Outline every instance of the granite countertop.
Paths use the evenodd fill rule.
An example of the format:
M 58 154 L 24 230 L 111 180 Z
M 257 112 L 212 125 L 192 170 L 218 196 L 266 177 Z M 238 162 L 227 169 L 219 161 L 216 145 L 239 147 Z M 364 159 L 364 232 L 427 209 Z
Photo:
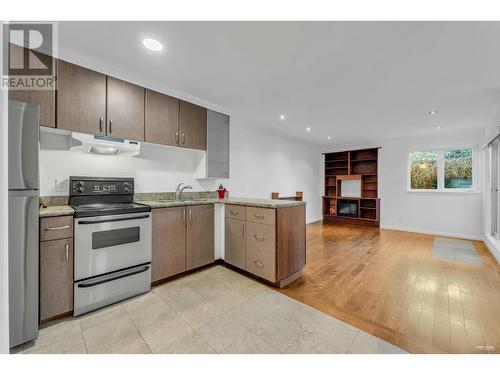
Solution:
M 66 205 L 62 205 L 58 206 L 49 206 L 45 207 L 41 206 L 39 209 L 39 217 L 47 217 L 62 216 L 73 215 L 74 211 L 70 206 Z
M 136 200 L 136 202 L 148 205 L 152 208 L 175 207 L 192 205 L 196 205 L 220 203 L 270 208 L 289 207 L 302 205 L 306 205 L 306 201 L 279 200 L 271 199 L 246 198 L 239 197 L 231 197 L 223 199 L 213 198 L 187 198 L 181 201 L 166 199 Z M 50 205 L 46 207 L 40 207 L 39 212 L 39 217 L 48 217 L 73 215 L 74 211 L 69 205 Z
M 297 206 L 306 204 L 306 201 L 279 200 L 236 197 L 223 198 L 225 199 L 213 198 L 205 198 L 187 199 L 182 201 L 170 200 L 137 200 L 136 202 L 148 205 L 152 208 L 173 207 L 192 205 L 210 204 L 219 203 L 261 207 L 268 208 L 273 208 Z

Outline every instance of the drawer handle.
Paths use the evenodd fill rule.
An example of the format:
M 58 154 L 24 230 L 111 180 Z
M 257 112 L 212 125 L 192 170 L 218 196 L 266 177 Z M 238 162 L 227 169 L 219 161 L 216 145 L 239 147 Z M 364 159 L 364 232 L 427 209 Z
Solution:
M 264 219 L 264 215 L 260 214 L 254 214 L 254 216 L 255 218 L 260 220 Z
M 233 215 L 238 215 L 239 213 L 239 211 L 231 210 L 230 209 L 230 213 Z
M 65 245 L 65 261 L 68 262 L 69 260 L 69 245 L 67 242 Z
M 264 266 L 264 264 L 263 263 L 258 261 L 254 261 L 255 266 L 259 268 L 263 268 Z
M 66 226 L 54 227 L 49 227 L 45 228 L 45 231 L 50 231 L 61 230 L 68 229 L 71 227 L 68 225 L 64 225 Z
M 264 241 L 265 238 L 262 236 L 255 234 L 253 236 L 256 240 L 260 241 Z

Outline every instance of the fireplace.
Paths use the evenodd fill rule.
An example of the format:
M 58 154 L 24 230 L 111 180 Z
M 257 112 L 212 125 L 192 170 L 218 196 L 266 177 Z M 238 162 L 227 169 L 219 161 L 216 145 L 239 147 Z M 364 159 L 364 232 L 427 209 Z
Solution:
M 341 200 L 339 199 L 337 203 L 337 216 L 352 217 L 357 218 L 358 216 L 358 201 L 356 200 Z

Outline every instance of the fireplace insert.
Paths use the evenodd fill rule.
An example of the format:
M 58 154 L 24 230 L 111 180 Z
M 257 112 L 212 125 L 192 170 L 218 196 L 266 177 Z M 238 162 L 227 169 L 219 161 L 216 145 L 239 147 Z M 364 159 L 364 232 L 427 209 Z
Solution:
M 337 205 L 337 216 L 352 217 L 357 218 L 358 216 L 358 201 L 356 200 L 338 200 Z

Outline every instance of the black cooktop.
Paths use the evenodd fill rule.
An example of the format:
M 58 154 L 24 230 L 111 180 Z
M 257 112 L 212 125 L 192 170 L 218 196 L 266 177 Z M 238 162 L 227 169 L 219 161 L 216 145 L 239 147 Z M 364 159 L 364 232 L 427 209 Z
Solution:
M 134 192 L 134 178 L 127 178 L 79 177 L 70 176 L 70 182 L 69 203 L 75 212 L 74 217 L 84 217 L 114 215 L 143 212 L 147 212 L 151 211 L 150 206 L 133 202 Z
M 135 203 L 90 203 L 88 204 L 72 205 L 71 207 L 75 210 L 74 216 L 78 218 L 83 217 L 99 216 L 114 215 L 143 212 L 147 212 L 151 211 L 151 207 L 143 204 Z

